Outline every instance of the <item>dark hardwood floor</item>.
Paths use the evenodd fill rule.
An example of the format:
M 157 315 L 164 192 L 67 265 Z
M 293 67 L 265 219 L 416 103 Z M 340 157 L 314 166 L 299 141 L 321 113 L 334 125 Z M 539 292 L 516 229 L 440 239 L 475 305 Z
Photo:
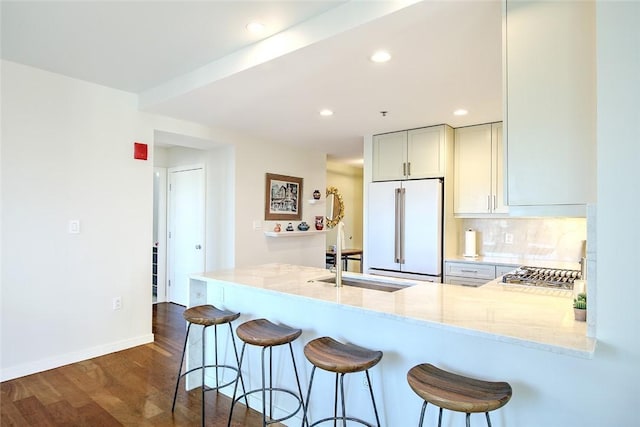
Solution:
M 156 342 L 9 381 L 0 384 L 0 426 L 17 426 L 200 426 L 201 395 L 199 390 L 185 391 L 182 385 L 178 395 L 175 412 L 171 412 L 173 393 L 185 331 L 185 323 L 182 317 L 183 306 L 167 303 L 153 305 L 153 331 Z M 206 394 L 206 425 L 212 427 L 226 426 L 230 403 L 230 399 L 213 391 Z M 237 404 L 232 425 L 250 427 L 261 425 L 260 414 Z

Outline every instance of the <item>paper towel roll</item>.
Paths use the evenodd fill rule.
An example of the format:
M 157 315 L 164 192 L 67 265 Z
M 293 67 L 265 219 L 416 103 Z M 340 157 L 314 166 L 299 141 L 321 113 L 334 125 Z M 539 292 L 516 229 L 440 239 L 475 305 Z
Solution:
M 465 231 L 465 241 L 463 257 L 477 257 L 476 246 L 476 232 L 470 229 Z

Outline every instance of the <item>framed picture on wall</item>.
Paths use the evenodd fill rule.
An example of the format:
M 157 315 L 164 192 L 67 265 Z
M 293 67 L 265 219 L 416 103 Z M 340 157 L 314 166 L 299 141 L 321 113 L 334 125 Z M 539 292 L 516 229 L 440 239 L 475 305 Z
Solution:
M 303 179 L 295 177 L 275 174 L 267 173 L 266 178 L 265 201 L 265 220 L 301 220 L 302 214 Z

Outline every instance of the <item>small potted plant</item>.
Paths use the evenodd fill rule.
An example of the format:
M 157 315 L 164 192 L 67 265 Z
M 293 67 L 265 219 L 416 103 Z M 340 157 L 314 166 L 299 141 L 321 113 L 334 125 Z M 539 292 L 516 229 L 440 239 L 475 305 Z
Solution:
M 573 304 L 574 312 L 574 316 L 575 320 L 580 321 L 586 321 L 587 303 L 587 298 L 586 293 L 579 293 L 575 299 Z

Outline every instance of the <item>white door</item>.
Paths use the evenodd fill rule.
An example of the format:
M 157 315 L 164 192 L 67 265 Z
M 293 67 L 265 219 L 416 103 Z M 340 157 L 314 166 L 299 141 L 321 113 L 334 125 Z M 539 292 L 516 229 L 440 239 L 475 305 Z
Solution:
M 169 196 L 168 257 L 168 301 L 187 306 L 189 298 L 189 275 L 204 272 L 205 266 L 204 232 L 205 228 L 205 176 L 203 167 L 185 169 L 177 169 L 173 168 L 169 170 Z

